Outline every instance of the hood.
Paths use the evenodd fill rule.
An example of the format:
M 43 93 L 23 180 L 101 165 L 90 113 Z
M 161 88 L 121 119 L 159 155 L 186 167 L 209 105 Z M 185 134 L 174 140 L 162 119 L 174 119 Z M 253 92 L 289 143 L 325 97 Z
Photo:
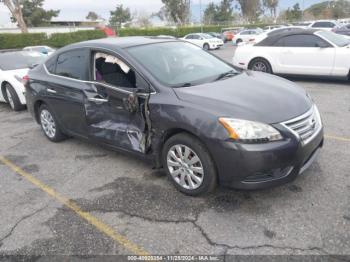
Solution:
M 305 113 L 312 105 L 312 101 L 304 90 L 292 82 L 276 76 L 262 73 L 249 71 L 233 77 L 224 80 L 191 87 L 178 88 L 174 90 L 179 99 L 201 107 L 202 110 L 220 117 L 229 117 L 261 122 L 270 124 L 283 122 L 289 120 Z

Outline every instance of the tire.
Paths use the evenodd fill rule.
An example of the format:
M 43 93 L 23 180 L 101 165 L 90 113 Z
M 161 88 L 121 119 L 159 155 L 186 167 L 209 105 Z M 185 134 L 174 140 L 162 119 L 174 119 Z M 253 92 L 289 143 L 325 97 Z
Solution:
M 22 105 L 16 92 L 14 88 L 8 83 L 6 85 L 5 83 L 4 96 L 6 99 L 12 110 L 16 111 L 20 111 L 25 109 L 25 105 Z
M 207 51 L 211 48 L 210 47 L 209 44 L 205 43 L 203 46 L 203 49 Z
M 41 127 L 45 135 L 50 141 L 55 142 L 59 142 L 65 140 L 67 137 L 62 133 L 58 123 L 52 112 L 47 105 L 44 104 L 40 106 L 39 113 L 39 118 Z
M 261 58 L 257 58 L 253 60 L 249 63 L 248 69 L 252 70 L 253 71 L 258 71 L 271 74 L 273 73 L 272 68 L 270 64 L 266 59 Z
M 217 174 L 214 162 L 205 146 L 194 136 L 184 133 L 179 134 L 175 135 L 167 140 L 163 148 L 162 157 L 163 165 L 169 178 L 178 190 L 183 193 L 190 196 L 197 196 L 210 193 L 217 187 Z
M 236 42 L 237 46 L 240 42 L 241 43 L 244 41 L 242 39 L 237 39 Z

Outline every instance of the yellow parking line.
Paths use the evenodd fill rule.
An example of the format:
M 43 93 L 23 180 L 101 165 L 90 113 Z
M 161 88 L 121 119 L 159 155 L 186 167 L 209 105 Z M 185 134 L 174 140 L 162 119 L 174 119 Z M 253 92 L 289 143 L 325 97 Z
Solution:
M 350 138 L 340 137 L 339 136 L 325 135 L 325 138 L 330 139 L 332 139 L 340 141 L 350 142 Z
M 10 168 L 16 173 L 21 176 L 34 185 L 39 188 L 53 198 L 67 207 L 73 211 L 82 218 L 92 225 L 101 232 L 108 236 L 128 250 L 137 255 L 149 255 L 147 252 L 130 241 L 125 237 L 117 232 L 111 227 L 107 225 L 89 213 L 84 211 L 76 204 L 71 200 L 63 196 L 50 187 L 46 185 L 39 180 L 24 171 L 9 160 L 5 158 L 0 156 L 0 162 Z

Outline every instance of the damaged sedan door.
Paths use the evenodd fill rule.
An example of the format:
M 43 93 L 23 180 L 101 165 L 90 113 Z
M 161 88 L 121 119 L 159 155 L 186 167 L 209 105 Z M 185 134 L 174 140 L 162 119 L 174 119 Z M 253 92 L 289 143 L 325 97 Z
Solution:
M 93 76 L 94 80 L 90 91 L 86 93 L 85 107 L 86 113 L 86 119 L 89 136 L 98 142 L 103 143 L 130 151 L 135 151 L 143 153 L 147 152 L 148 134 L 148 127 L 147 120 L 148 114 L 147 110 L 149 94 L 149 85 L 141 76 L 120 59 L 110 54 L 95 53 L 93 61 Z

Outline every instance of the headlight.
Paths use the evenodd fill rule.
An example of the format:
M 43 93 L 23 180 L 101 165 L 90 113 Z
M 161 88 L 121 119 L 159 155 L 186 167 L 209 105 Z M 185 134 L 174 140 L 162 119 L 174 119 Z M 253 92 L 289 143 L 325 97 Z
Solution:
M 283 138 L 279 131 L 267 124 L 256 122 L 238 119 L 226 118 L 219 118 L 219 121 L 224 127 L 228 132 L 230 138 L 244 142 L 252 143 L 259 142 L 265 142 L 281 140 Z

